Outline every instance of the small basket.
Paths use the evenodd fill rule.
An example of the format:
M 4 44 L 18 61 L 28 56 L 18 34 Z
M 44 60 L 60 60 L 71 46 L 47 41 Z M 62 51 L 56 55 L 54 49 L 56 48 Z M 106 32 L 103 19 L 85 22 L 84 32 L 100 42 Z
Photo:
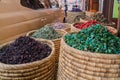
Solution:
M 77 28 L 73 25 L 76 23 L 72 23 L 74 24 L 71 24 L 71 32 L 78 32 L 82 30 Z M 81 24 L 82 24 L 82 23 L 81 22 Z
M 85 12 L 87 16 L 91 17 L 97 12 L 91 12 L 87 11 Z
M 66 20 L 67 18 L 67 23 L 73 23 L 76 16 L 77 16 L 84 13 L 85 12 L 67 12 L 67 16 Z
M 71 24 L 67 23 L 65 23 L 66 27 L 65 31 L 68 32 L 72 31 L 71 30 Z
M 55 57 L 54 59 L 55 54 L 54 43 L 51 41 L 43 39 L 37 39 L 35 40 L 41 42 L 45 43 L 50 46 L 52 50 L 50 55 L 47 57 L 41 60 L 36 61 L 28 63 L 20 64 L 14 64 L 16 65 L 8 64 L 0 63 L 0 80 L 29 80 L 33 79 L 31 80 L 38 78 L 41 80 L 42 79 L 46 79 L 51 80 L 55 79 L 53 78 L 55 71 Z M 10 44 L 12 42 L 7 42 L 9 43 L 6 43 L 0 46 L 0 48 L 1 48 Z
M 117 28 L 116 30 L 114 27 L 109 26 L 105 26 L 109 31 L 113 30 L 112 31 L 111 33 L 117 36 L 118 34 Z
M 57 80 L 120 80 L 120 55 L 118 54 L 114 55 L 116 54 L 107 54 L 95 53 L 84 51 L 78 50 L 74 48 L 73 48 L 66 44 L 63 38 L 64 38 L 64 36 L 61 40 L 61 45 L 62 45 L 61 47 L 59 60 L 59 64 L 58 71 Z
M 71 30 L 71 24 L 69 23 L 62 23 L 66 26 L 65 27 L 64 29 L 54 29 L 57 30 L 63 30 L 67 32 L 70 32 Z
M 80 23 L 84 23 L 88 22 L 88 21 L 81 18 L 80 19 Z

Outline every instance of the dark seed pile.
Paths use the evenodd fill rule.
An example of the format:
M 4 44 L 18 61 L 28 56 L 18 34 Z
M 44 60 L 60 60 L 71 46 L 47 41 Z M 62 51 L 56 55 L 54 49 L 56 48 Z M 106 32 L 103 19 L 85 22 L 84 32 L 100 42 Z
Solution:
M 84 29 L 77 33 L 72 33 L 68 34 L 63 38 L 65 38 L 65 42 L 72 47 L 77 49 L 79 50 L 88 51 L 101 53 L 110 54 L 120 54 L 120 38 L 117 37 L 110 33 L 106 28 L 101 26 L 102 25 L 96 24 L 98 25 L 93 25 L 90 27 L 86 29 Z
M 17 39 L 12 43 L 11 44 L 0 49 L 0 62 L 7 64 L 20 64 L 27 63 L 35 61 L 40 60 L 50 55 L 50 54 L 52 50 L 47 44 L 40 42 L 38 42 L 33 39 L 29 37 L 23 36 L 25 37 L 20 37 Z

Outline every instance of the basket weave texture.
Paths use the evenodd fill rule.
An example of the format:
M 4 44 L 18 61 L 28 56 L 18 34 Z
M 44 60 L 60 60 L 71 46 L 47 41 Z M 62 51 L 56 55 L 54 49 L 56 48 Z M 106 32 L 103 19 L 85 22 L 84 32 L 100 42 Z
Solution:
M 57 80 L 120 80 L 120 55 L 108 54 L 95 53 L 84 51 L 78 50 L 73 48 L 69 46 L 65 43 L 64 39 L 61 39 L 61 45 L 62 45 L 61 47 L 59 60 L 59 64 L 58 71 Z
M 108 30 L 112 30 L 114 35 L 116 35 L 117 37 L 118 33 L 117 29 L 113 28 L 115 27 L 108 26 L 105 26 Z
M 74 26 L 74 24 L 75 23 L 71 24 L 71 32 L 78 32 L 82 30 L 77 28 Z
M 83 13 L 84 12 L 67 12 L 67 16 L 66 20 L 67 18 L 67 23 L 74 23 L 74 21 L 75 17 Z
M 41 60 L 36 61 L 28 63 L 20 64 L 14 64 L 16 65 L 8 64 L 0 63 L 0 80 L 52 80 L 54 79 L 55 69 L 55 57 L 54 59 L 55 54 L 54 43 L 52 41 L 41 39 L 38 40 L 37 38 L 36 41 L 42 42 L 47 44 L 48 45 L 52 48 L 52 50 L 51 54 L 47 57 Z M 6 43 L 2 45 L 0 47 L 1 49 L 2 47 L 7 45 L 10 43 Z
M 57 38 L 59 39 L 50 40 L 52 41 L 53 41 L 53 42 L 55 46 L 55 60 L 57 64 L 58 62 L 59 58 L 58 60 L 60 51 L 60 46 L 61 38 Z M 62 35 L 66 34 L 67 32 L 63 30 L 55 30 Z M 26 36 L 30 36 L 35 32 L 38 30 L 33 30 L 31 31 L 26 34 Z
M 69 32 L 71 31 L 71 24 L 67 23 L 65 23 L 66 27 L 64 30 L 64 31 Z

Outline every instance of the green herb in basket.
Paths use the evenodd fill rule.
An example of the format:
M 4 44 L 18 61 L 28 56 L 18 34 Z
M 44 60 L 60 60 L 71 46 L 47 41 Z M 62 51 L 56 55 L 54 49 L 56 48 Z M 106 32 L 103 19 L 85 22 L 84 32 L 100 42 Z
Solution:
M 72 47 L 80 50 L 95 52 L 101 53 L 112 54 L 119 54 L 120 52 L 120 38 L 117 37 L 110 33 L 106 28 L 101 26 L 102 25 L 97 24 L 97 25 L 94 26 L 93 24 L 93 26 L 86 29 L 84 29 L 81 31 L 77 33 L 72 33 L 74 34 L 70 33 L 72 34 L 68 34 L 63 38 L 65 38 L 65 42 Z
M 51 27 L 48 25 L 45 26 L 34 33 L 33 32 L 32 37 L 37 38 L 50 39 L 48 40 L 56 39 L 62 37 L 62 35 L 60 34 Z
M 96 13 L 96 14 L 92 16 L 92 19 L 102 23 L 106 23 L 107 21 L 103 14 L 101 13 Z

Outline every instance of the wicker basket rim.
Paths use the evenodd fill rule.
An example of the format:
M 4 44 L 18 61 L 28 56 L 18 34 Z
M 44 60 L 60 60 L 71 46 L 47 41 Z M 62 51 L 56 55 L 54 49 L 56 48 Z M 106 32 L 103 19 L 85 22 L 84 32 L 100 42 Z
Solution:
M 67 29 L 71 27 L 67 27 L 72 24 L 68 23 L 63 23 L 65 26 L 66 27 L 62 29 Z M 52 24 L 47 24 L 50 25 L 55 23 L 50 23 Z M 60 29 L 54 29 L 57 30 L 62 30 Z
M 103 56 L 109 58 L 114 58 L 115 56 L 115 58 L 119 56 L 120 58 L 120 54 L 110 54 L 98 53 L 94 52 L 86 51 L 79 50 L 72 47 L 67 44 L 66 43 L 65 41 L 64 40 L 65 35 L 70 34 L 68 33 L 66 34 L 61 38 L 61 43 L 62 41 L 65 45 L 66 44 L 66 46 L 67 46 L 69 50 L 77 50 L 75 51 L 79 53 L 84 54 L 90 55 Z M 82 52 L 83 53 L 81 53 L 81 52 Z
M 30 36 L 30 34 L 36 32 L 38 30 L 31 30 L 33 31 L 29 31 L 26 35 L 26 36 Z M 58 29 L 60 30 L 57 29 L 56 31 L 62 32 L 66 34 L 67 34 L 67 32 L 63 30 Z M 59 40 L 63 37 L 51 40 L 52 41 L 54 41 Z M 38 37 L 37 39 L 39 39 Z M 40 39 L 42 39 L 41 37 Z M 47 38 L 46 40 L 48 40 Z M 61 34 L 61 33 L 60 32 L 60 34 Z M 63 34 L 62 33 L 62 35 L 63 35 Z
M 50 47 L 51 47 L 52 50 L 50 55 L 49 56 L 37 61 L 29 62 L 30 63 L 17 64 L 11 65 L 13 64 L 9 64 L 1 63 L 0 61 L 0 65 L 3 65 L 1 66 L 0 67 L 0 68 L 4 68 L 4 67 L 8 68 L 13 67 L 20 67 L 18 66 L 22 67 L 34 65 L 38 64 L 39 66 L 41 62 L 42 63 L 45 61 L 49 60 L 54 54 L 55 50 L 54 46 L 55 46 L 53 42 L 49 40 L 43 39 L 34 39 L 37 41 L 44 42 L 42 43 L 48 42 L 46 44 Z M 0 46 L 1 49 L 2 47 L 7 45 L 11 43 L 12 42 L 14 41 L 10 41 L 10 42 L 5 43 L 1 45 Z
M 116 34 L 118 32 L 116 28 L 109 26 L 104 26 L 108 29 L 113 29 Z

